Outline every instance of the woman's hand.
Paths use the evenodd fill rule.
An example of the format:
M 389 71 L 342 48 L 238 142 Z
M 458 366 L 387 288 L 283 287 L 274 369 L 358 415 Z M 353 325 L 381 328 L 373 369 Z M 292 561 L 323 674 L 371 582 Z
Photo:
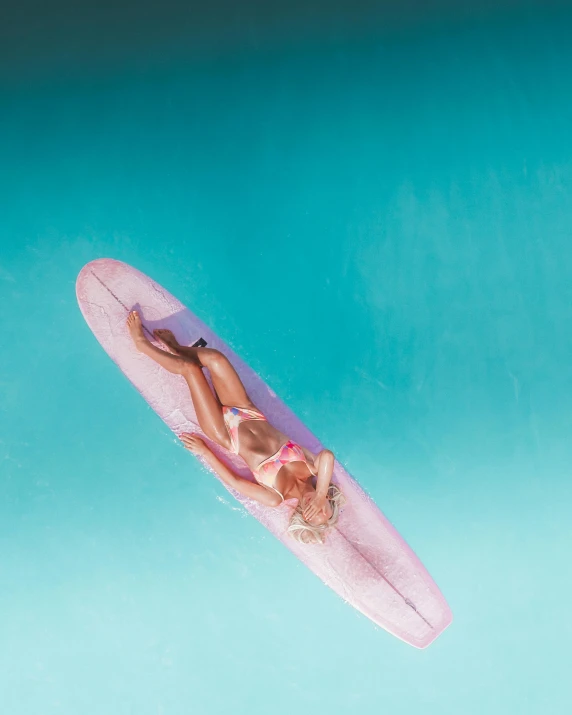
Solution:
M 190 433 L 183 433 L 179 435 L 184 447 L 198 456 L 206 456 L 211 450 L 198 435 Z
M 309 501 L 305 508 L 304 507 L 303 516 L 306 521 L 314 517 L 324 509 L 326 502 L 326 496 L 315 493 Z

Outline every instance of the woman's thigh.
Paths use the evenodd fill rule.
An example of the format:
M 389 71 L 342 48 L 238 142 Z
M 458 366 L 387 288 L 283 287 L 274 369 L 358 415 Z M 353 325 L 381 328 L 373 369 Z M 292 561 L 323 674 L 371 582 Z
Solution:
M 230 449 L 230 438 L 225 424 L 221 407 L 216 397 L 213 393 L 200 366 L 196 364 L 187 364 L 182 373 L 189 387 L 198 422 L 205 435 L 225 448 Z
M 224 406 L 250 408 L 254 407 L 238 374 L 226 356 L 219 351 L 213 349 L 203 348 L 199 350 L 199 358 L 202 364 L 206 366 L 209 370 L 214 388 L 220 402 Z

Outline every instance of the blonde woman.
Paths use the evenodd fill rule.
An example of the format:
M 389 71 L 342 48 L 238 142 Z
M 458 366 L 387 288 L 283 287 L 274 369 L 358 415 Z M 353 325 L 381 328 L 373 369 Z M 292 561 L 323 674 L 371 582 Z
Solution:
M 181 346 L 171 331 L 162 329 L 153 333 L 171 352 L 164 351 L 156 347 L 145 337 L 138 311 L 132 311 L 127 318 L 127 326 L 138 350 L 172 373 L 182 375 L 188 384 L 200 427 L 208 438 L 228 450 L 240 455 L 255 476 L 256 483 L 238 476 L 218 458 L 197 434 L 184 433 L 179 436 L 186 448 L 203 458 L 228 486 L 240 493 L 268 507 L 277 507 L 286 499 L 298 499 L 298 504 L 287 529 L 293 537 L 304 543 L 323 543 L 326 533 L 336 524 L 343 499 L 341 492 L 331 481 L 334 465 L 334 457 L 331 451 L 325 449 L 316 455 L 294 442 L 270 424 L 249 398 L 237 373 L 229 361 L 220 351 L 210 348 Z M 208 368 L 216 394 L 211 389 L 203 373 L 203 368 Z

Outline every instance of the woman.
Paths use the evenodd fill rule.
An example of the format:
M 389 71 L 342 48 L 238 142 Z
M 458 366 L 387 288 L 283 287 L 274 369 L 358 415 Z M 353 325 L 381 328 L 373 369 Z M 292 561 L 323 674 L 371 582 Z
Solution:
M 171 331 L 162 329 L 153 331 L 154 336 L 173 352 L 166 352 L 156 347 L 145 337 L 138 311 L 132 311 L 127 318 L 127 326 L 138 350 L 172 373 L 182 375 L 188 384 L 199 424 L 205 435 L 219 445 L 241 456 L 253 473 L 256 483 L 237 475 L 221 461 L 197 435 L 184 433 L 179 436 L 185 447 L 205 460 L 227 485 L 242 494 L 268 507 L 277 507 L 287 499 L 298 499 L 298 505 L 291 519 L 288 531 L 292 536 L 303 543 L 323 543 L 326 534 L 337 522 L 344 495 L 331 482 L 335 458 L 330 450 L 322 450 L 317 456 L 291 440 L 271 425 L 249 398 L 238 375 L 229 361 L 219 350 L 180 346 Z M 212 391 L 202 371 L 205 367 L 209 369 L 216 395 Z M 311 481 L 316 476 L 316 487 Z

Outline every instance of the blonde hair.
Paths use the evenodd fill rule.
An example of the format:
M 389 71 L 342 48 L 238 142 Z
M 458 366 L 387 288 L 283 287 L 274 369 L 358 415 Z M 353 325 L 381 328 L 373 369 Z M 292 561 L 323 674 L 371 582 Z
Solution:
M 327 533 L 335 526 L 338 520 L 341 507 L 345 504 L 346 500 L 340 489 L 335 484 L 330 484 L 327 495 L 329 501 L 332 509 L 332 515 L 328 521 L 320 525 L 312 525 L 305 521 L 301 504 L 299 503 L 291 518 L 289 526 L 287 530 L 291 537 L 304 544 L 323 544 Z

